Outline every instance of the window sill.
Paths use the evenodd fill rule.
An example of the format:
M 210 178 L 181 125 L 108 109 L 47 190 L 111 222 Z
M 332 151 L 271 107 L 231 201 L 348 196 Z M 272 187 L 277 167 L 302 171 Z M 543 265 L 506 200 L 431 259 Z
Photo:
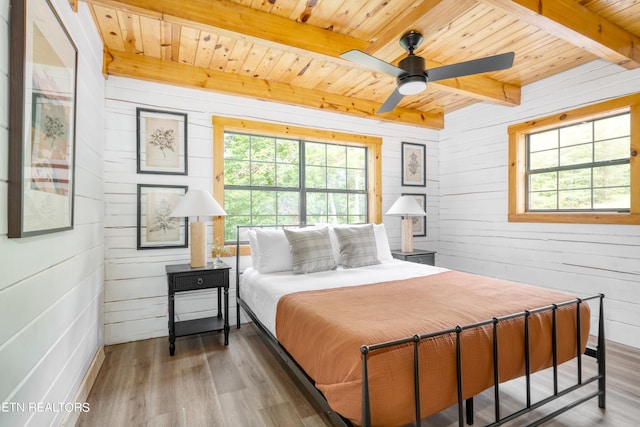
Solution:
M 587 224 L 616 224 L 627 225 L 640 224 L 640 214 L 628 213 L 610 213 L 602 212 L 592 213 L 570 212 L 551 212 L 547 213 L 537 212 L 528 212 L 524 213 L 509 214 L 508 219 L 509 222 L 526 222 L 549 223 L 564 223 Z

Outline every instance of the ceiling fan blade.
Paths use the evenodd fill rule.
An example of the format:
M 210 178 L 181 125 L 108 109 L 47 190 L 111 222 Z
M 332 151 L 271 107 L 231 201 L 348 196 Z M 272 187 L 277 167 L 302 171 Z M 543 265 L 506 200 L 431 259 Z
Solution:
M 390 75 L 396 77 L 405 72 L 405 71 L 391 64 L 381 60 L 366 53 L 359 50 L 351 50 L 341 54 L 340 57 L 347 60 L 358 63 L 367 67 Z
M 376 114 L 380 114 L 392 111 L 397 106 L 404 96 L 404 95 L 399 92 L 398 86 L 391 95 L 387 99 L 378 110 Z
M 493 71 L 507 69 L 512 66 L 514 58 L 514 51 L 502 54 L 463 62 L 439 67 L 432 69 L 426 71 L 428 77 L 428 81 L 434 81 Z

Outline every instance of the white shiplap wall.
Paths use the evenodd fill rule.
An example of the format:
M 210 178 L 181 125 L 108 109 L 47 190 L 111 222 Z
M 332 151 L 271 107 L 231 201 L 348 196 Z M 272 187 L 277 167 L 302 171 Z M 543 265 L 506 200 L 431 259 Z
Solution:
M 107 83 L 106 119 L 105 186 L 106 213 L 105 220 L 105 341 L 110 344 L 167 335 L 167 287 L 164 267 L 168 264 L 189 262 L 188 249 L 172 249 L 136 250 L 136 185 L 140 183 L 187 185 L 191 188 L 212 189 L 212 116 L 216 115 L 379 136 L 383 138 L 383 212 L 387 210 L 401 192 L 427 193 L 429 219 L 427 237 L 416 239 L 416 246 L 436 250 L 438 235 L 438 163 L 437 132 L 420 128 L 347 117 L 342 115 L 176 87 L 110 76 Z M 189 176 L 169 176 L 136 173 L 136 123 L 135 111 L 138 106 L 149 108 L 184 112 L 188 113 L 188 136 Z M 400 188 L 400 141 L 427 144 L 427 189 Z M 197 294 L 181 295 L 176 304 L 176 312 L 182 320 L 207 315 L 215 305 L 215 296 L 211 291 Z M 400 247 L 400 220 L 385 215 L 384 219 L 392 246 Z M 233 325 L 235 317 L 235 288 L 232 282 L 230 307 Z M 212 231 L 211 225 L 207 232 L 210 244 Z
M 523 88 L 521 105 L 513 108 L 478 104 L 447 115 L 445 129 L 440 135 L 440 223 L 439 264 L 446 267 L 564 290 L 582 296 L 603 292 L 606 296 L 605 303 L 606 332 L 609 339 L 640 348 L 640 230 L 640 226 L 514 223 L 507 222 L 508 202 L 508 140 L 507 129 L 509 125 L 594 103 L 640 90 L 640 70 L 629 71 L 602 61 L 596 61 Z
M 20 239 L 7 239 L 8 120 L 9 8 L 9 0 L 1 0 L 0 6 L 0 287 L 0 401 L 22 404 L 72 402 L 83 378 L 98 349 L 103 345 L 103 285 L 104 281 L 103 214 L 103 178 L 104 80 L 101 74 L 102 44 L 93 25 L 90 13 L 83 2 L 78 15 L 72 11 L 67 0 L 52 0 L 55 7 L 78 48 L 78 79 L 76 153 L 75 228 L 70 231 Z M 0 412 L 0 426 L 43 426 L 60 424 L 66 414 L 59 411 L 25 411 Z

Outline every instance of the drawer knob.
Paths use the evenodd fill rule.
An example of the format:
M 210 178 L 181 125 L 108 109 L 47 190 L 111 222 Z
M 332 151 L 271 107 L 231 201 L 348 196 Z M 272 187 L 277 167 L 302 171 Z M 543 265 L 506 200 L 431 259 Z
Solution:
M 202 285 L 204 281 L 203 282 L 203 278 L 199 277 L 197 279 L 197 283 L 198 285 Z

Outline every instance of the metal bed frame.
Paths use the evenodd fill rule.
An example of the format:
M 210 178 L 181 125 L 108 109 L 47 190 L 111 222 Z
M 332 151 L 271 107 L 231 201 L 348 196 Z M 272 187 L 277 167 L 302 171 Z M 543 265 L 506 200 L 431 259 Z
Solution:
M 597 396 L 599 408 L 605 409 L 606 389 L 604 306 L 604 294 L 598 294 L 585 298 L 581 298 L 465 325 L 460 325 L 433 333 L 419 334 L 401 339 L 369 345 L 362 345 L 360 349 L 362 360 L 362 420 L 364 427 L 372 426 L 368 375 L 368 358 L 371 353 L 390 347 L 413 343 L 414 353 L 413 359 L 415 423 L 416 427 L 420 427 L 422 419 L 420 412 L 419 345 L 422 341 L 442 335 L 455 334 L 456 344 L 457 397 L 458 423 L 459 427 L 463 427 L 465 422 L 470 425 L 474 424 L 473 405 L 473 397 L 463 400 L 463 391 L 461 336 L 464 331 L 493 325 L 494 415 L 495 421 L 484 427 L 491 427 L 501 425 L 581 388 L 597 381 L 597 390 L 585 396 L 572 401 L 551 413 L 529 424 L 528 427 L 537 426 Z M 526 391 L 526 407 L 506 415 L 501 414 L 499 391 L 500 387 L 498 351 L 498 326 L 501 321 L 523 317 Z M 335 427 L 352 427 L 352 423 L 338 414 L 330 407 L 323 394 L 315 387 L 313 379 L 308 376 L 276 338 L 260 321 L 240 295 L 240 229 L 299 227 L 306 225 L 290 226 L 237 226 L 236 251 L 236 274 L 237 328 L 241 328 L 240 319 L 240 307 L 244 310 L 263 334 L 266 340 L 284 362 L 310 396 L 322 409 Z M 529 319 L 532 314 L 541 313 L 550 310 L 552 317 L 553 394 L 532 404 L 531 389 L 530 349 L 529 334 Z M 572 386 L 559 391 L 557 352 L 557 308 L 576 304 L 577 382 Z M 582 340 L 581 331 L 580 305 L 591 300 L 599 300 L 597 344 L 595 348 L 587 346 L 584 355 L 595 358 L 597 362 L 597 374 L 583 379 L 582 356 L 580 349 Z

